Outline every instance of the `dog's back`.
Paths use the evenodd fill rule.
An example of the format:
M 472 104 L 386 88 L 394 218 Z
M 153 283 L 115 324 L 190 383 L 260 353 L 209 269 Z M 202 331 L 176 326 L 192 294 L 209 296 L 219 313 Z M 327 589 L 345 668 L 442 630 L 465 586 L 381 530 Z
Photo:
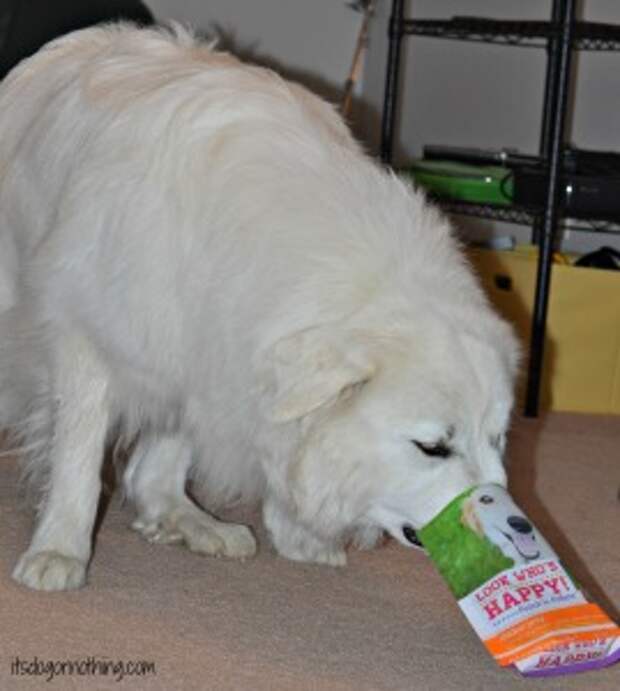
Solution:
M 54 43 L 18 67 L 0 88 L 0 158 L 6 162 L 0 177 L 0 228 L 16 262 L 14 300 L 31 321 L 24 330 L 32 348 L 17 347 L 20 368 L 14 367 L 8 345 L 0 356 L 4 373 L 23 369 L 24 354 L 46 352 L 70 327 L 79 329 L 94 345 L 111 373 L 115 412 L 139 424 L 167 420 L 171 407 L 190 415 L 196 399 L 211 412 L 209 419 L 193 420 L 218 455 L 247 456 L 261 395 L 256 373 L 262 352 L 281 337 L 311 326 L 354 319 L 363 329 L 383 331 L 390 315 L 415 310 L 433 314 L 432 303 L 465 323 L 487 303 L 462 261 L 446 222 L 414 192 L 362 155 L 336 111 L 318 98 L 264 69 L 247 66 L 196 41 L 187 34 L 114 26 L 80 31 Z M 34 378 L 38 398 L 46 381 Z

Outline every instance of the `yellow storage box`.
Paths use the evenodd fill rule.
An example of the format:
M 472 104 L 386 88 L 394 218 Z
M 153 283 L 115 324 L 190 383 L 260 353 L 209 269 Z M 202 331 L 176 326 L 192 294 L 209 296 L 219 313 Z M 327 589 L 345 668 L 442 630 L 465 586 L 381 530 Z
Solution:
M 569 264 L 562 255 L 557 255 L 552 271 L 541 399 L 541 408 L 579 412 L 620 414 L 620 272 L 578 267 Z M 511 251 L 471 250 L 470 257 L 492 302 L 505 317 L 514 324 L 524 346 L 524 354 L 528 353 L 537 268 L 537 256 L 530 246 Z M 525 380 L 527 369 L 525 361 L 523 369 Z M 521 398 L 525 387 L 523 380 L 521 388 Z

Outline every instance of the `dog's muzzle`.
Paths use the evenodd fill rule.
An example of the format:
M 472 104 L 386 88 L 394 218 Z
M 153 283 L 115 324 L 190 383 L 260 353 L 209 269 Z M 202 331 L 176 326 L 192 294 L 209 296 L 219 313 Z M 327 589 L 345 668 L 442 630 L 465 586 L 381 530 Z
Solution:
M 527 534 L 531 533 L 533 529 L 531 524 L 528 520 L 523 517 L 519 516 L 509 516 L 507 519 L 507 523 L 512 529 L 521 534 Z
M 520 555 L 528 561 L 539 558 L 540 554 L 532 524 L 523 516 L 510 515 L 506 520 L 513 533 L 503 533 L 506 538 L 511 542 Z

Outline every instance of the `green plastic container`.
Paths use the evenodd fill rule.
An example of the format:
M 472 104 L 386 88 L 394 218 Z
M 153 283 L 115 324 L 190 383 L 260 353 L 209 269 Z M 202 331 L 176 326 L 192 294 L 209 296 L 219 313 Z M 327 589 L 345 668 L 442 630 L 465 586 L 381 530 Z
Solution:
M 424 188 L 429 192 L 439 197 L 449 199 L 475 203 L 499 205 L 511 205 L 513 196 L 513 178 L 510 170 L 500 166 L 479 166 L 447 161 L 432 160 L 434 161 L 418 160 L 402 171 L 411 176 L 416 184 Z

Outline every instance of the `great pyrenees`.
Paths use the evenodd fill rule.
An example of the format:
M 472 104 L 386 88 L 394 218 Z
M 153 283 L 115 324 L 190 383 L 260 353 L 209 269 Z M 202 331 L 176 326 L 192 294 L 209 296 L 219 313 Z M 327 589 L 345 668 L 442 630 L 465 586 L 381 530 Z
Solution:
M 135 529 L 154 542 L 181 542 L 201 553 L 243 558 L 255 554 L 256 542 L 248 527 L 221 522 L 186 495 L 188 479 L 193 481 L 210 512 L 236 501 L 261 502 L 265 525 L 278 553 L 291 559 L 343 565 L 347 545 L 372 546 L 385 530 L 401 543 L 456 494 L 478 482 L 506 484 L 502 460 L 518 354 L 512 331 L 490 308 L 445 219 L 417 191 L 363 153 L 334 109 L 301 87 L 198 42 L 185 29 L 159 30 L 112 25 L 79 31 L 55 41 L 12 71 L 0 88 L 0 423 L 18 435 L 28 471 L 42 486 L 36 530 L 13 572 L 15 580 L 39 590 L 70 589 L 84 584 L 101 484 L 102 453 L 113 431 L 138 440 L 124 475 L 124 490 L 136 507 Z

